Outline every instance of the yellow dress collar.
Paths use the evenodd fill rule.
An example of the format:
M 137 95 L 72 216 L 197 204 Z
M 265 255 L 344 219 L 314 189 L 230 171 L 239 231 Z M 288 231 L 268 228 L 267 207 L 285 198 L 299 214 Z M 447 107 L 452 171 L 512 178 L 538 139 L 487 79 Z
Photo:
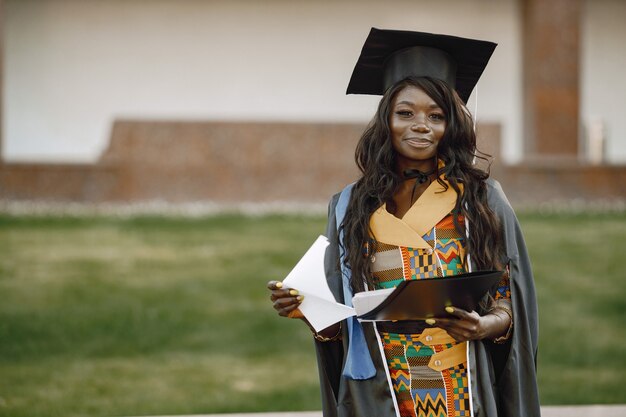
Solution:
M 432 182 L 429 186 L 411 207 L 404 216 L 400 219 L 389 213 L 384 205 L 375 211 L 370 218 L 370 227 L 375 239 L 380 242 L 398 246 L 427 249 L 431 247 L 422 237 L 442 219 L 450 213 L 456 204 L 457 192 L 443 179 L 448 186 L 447 190 L 437 181 Z

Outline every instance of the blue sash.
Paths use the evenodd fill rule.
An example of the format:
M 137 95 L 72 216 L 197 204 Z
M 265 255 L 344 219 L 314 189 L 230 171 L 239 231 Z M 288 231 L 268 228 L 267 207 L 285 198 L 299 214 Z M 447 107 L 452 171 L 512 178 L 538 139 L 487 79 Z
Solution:
M 352 316 L 346 320 L 348 333 L 348 349 L 347 356 L 343 371 L 343 376 L 350 379 L 359 380 L 369 379 L 376 375 L 376 371 L 367 345 L 365 339 L 362 326 L 356 317 Z M 352 307 L 352 301 L 353 293 L 350 285 L 351 271 L 349 267 L 345 265 L 345 254 L 343 238 L 343 232 L 340 227 L 345 215 L 354 183 L 344 188 L 340 195 L 338 202 L 335 209 L 336 225 L 339 235 L 339 243 L 340 265 L 342 276 L 342 280 L 344 300 L 345 305 Z

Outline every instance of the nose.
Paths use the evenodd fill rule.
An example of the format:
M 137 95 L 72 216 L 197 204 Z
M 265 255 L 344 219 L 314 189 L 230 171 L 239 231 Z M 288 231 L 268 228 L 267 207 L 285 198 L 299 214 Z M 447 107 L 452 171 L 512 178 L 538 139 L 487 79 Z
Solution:
M 421 133 L 427 133 L 431 130 L 430 129 L 426 123 L 420 121 L 416 121 L 411 127 L 411 130 Z

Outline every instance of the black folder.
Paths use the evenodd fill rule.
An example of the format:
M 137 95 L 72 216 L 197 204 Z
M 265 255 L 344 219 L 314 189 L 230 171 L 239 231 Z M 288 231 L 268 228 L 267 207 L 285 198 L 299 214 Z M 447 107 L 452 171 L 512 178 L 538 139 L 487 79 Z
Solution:
M 359 316 L 360 319 L 377 321 L 390 320 L 420 320 L 428 318 L 447 317 L 451 315 L 445 311 L 445 307 L 452 306 L 469 311 L 476 310 L 479 302 L 489 290 L 495 287 L 503 277 L 503 271 L 480 271 L 445 277 L 441 277 L 404 281 L 397 286 L 394 291 L 390 293 L 384 301 L 372 310 Z

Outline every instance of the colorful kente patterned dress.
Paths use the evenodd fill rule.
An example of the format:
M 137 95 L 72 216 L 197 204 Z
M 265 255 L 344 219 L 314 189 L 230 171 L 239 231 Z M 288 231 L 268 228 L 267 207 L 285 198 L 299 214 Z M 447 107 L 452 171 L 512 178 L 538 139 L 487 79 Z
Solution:
M 470 380 L 467 370 L 467 342 L 458 343 L 442 329 L 431 327 L 424 327 L 416 334 L 414 325 L 412 331 L 397 330 L 393 327 L 380 325 L 379 332 L 397 403 L 401 417 L 442 417 L 471 416 Z M 371 254 L 373 274 L 377 289 L 396 287 L 401 281 L 456 275 L 467 271 L 463 262 L 465 258 L 465 245 L 464 220 L 462 216 L 456 216 L 460 231 L 456 229 L 450 213 L 437 223 L 423 238 L 432 249 L 402 247 L 378 242 L 376 252 Z M 494 298 L 510 297 L 509 283 L 505 277 Z

